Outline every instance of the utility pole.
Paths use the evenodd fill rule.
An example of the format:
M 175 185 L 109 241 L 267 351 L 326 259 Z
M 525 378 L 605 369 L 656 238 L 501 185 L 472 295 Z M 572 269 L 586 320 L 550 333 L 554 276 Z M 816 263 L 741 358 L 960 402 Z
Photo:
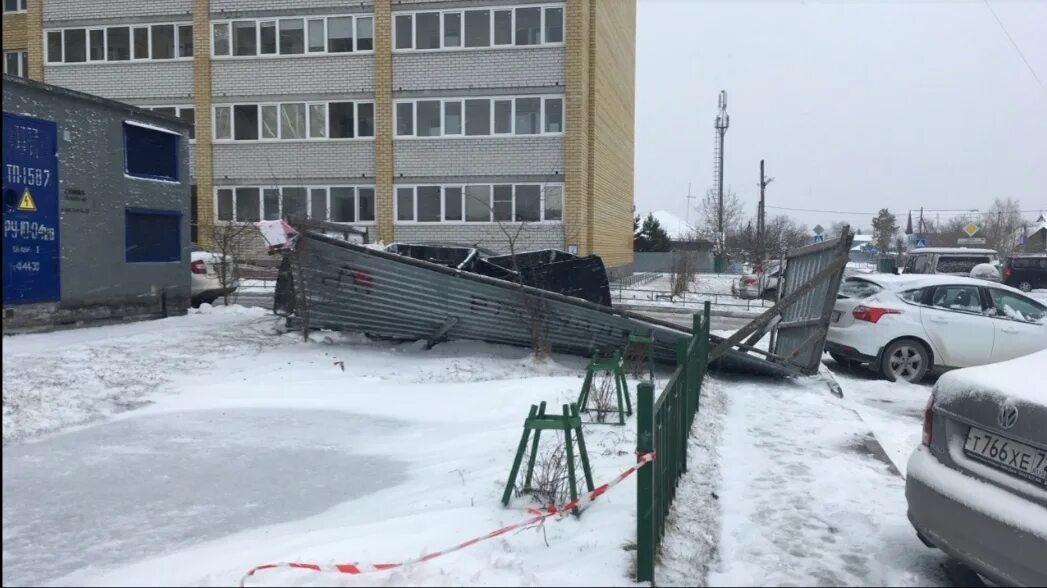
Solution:
M 721 90 L 719 97 L 719 112 L 715 120 L 715 126 L 718 136 L 718 143 L 714 158 L 717 169 L 717 176 L 716 180 L 718 197 L 717 248 L 717 256 L 716 271 L 719 273 L 723 271 L 725 263 L 724 201 L 723 196 L 724 137 L 729 125 L 729 117 L 727 113 L 727 97 L 726 90 Z
M 693 198 L 691 190 L 691 182 L 688 183 L 687 202 L 687 209 L 686 216 L 685 220 L 689 230 L 691 226 L 689 218 L 691 211 Z
M 764 160 L 760 160 L 760 199 L 758 208 L 757 223 L 757 248 L 759 259 L 758 261 L 762 261 L 765 255 L 765 190 L 768 184 L 772 182 L 774 178 L 770 178 L 766 177 L 764 169 Z

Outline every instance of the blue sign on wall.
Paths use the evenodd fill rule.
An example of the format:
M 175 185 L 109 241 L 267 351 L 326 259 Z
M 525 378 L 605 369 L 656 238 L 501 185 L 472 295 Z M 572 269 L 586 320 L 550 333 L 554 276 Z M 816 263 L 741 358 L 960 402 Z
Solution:
M 5 112 L 3 116 L 3 201 L 4 234 L 3 239 L 3 304 L 13 304 L 58 301 L 60 297 L 60 263 L 58 181 L 56 126 L 54 122 L 16 115 Z

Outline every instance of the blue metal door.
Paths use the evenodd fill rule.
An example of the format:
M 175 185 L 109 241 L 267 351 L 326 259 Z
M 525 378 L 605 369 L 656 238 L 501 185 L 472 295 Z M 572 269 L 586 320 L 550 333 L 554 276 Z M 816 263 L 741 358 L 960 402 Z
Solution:
M 4 225 L 3 248 L 3 301 L 4 305 L 56 301 L 60 300 L 60 263 L 58 179 L 56 126 L 54 122 L 3 112 L 3 217 Z

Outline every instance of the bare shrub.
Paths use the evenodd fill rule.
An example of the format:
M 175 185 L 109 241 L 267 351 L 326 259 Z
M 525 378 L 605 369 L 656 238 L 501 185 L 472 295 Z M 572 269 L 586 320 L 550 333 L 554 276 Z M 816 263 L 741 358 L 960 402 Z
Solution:
M 591 385 L 588 401 L 589 406 L 588 410 L 593 416 L 593 420 L 598 423 L 606 423 L 609 415 L 618 413 L 617 396 L 617 391 L 615 383 L 615 377 L 613 373 L 605 372 L 595 377 Z
M 555 432 L 555 444 L 544 449 L 540 448 L 536 459 L 530 486 L 525 486 L 523 481 L 518 481 L 515 491 L 516 496 L 529 496 L 538 501 L 543 507 L 554 506 L 561 506 L 570 500 L 570 491 L 567 456 L 562 432 Z M 582 475 L 579 455 L 575 452 L 575 472 Z M 524 463 L 529 463 L 530 456 L 529 451 L 524 457 Z M 584 488 L 584 478 L 575 482 Z
M 259 229 L 254 224 L 248 223 L 218 222 L 207 227 L 205 234 L 209 242 L 209 248 L 217 254 L 219 259 L 215 266 L 218 280 L 223 292 L 223 301 L 227 305 L 235 301 L 235 291 L 231 291 L 238 283 L 241 273 L 240 268 L 246 254 L 250 251 L 251 243 L 260 239 Z
M 694 256 L 688 252 L 682 251 L 674 253 L 673 264 L 673 271 L 671 277 L 671 292 L 674 297 L 682 295 L 687 292 L 695 277 L 696 271 L 696 265 L 694 261 Z

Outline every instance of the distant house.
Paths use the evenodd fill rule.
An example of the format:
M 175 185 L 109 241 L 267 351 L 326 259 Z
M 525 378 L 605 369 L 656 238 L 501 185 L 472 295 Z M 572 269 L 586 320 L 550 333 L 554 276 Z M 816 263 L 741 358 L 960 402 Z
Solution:
M 679 251 L 685 250 L 690 251 L 711 251 L 713 246 L 712 242 L 699 238 L 697 229 L 673 214 L 664 210 L 659 210 L 651 213 L 670 237 L 672 244 L 672 249 Z
M 1047 252 L 1047 219 L 1042 214 L 1033 225 L 1024 227 L 1015 233 L 1015 241 L 1016 251 L 1020 251 L 1026 253 L 1042 253 Z

